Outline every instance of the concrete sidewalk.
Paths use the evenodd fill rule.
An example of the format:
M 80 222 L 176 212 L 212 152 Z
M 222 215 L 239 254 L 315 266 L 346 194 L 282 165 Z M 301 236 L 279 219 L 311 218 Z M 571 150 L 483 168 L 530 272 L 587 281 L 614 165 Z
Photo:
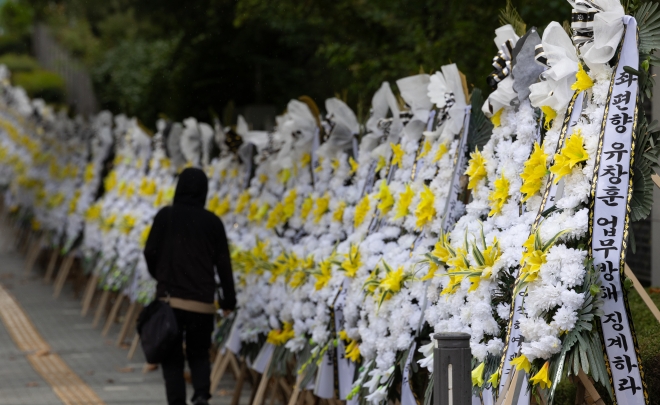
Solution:
M 29 277 L 24 274 L 25 259 L 13 249 L 13 233 L 6 227 L 0 225 L 0 284 L 15 298 L 53 352 L 60 356 L 73 372 L 79 376 L 106 404 L 159 405 L 166 404 L 163 379 L 160 369 L 143 375 L 142 370 L 144 359 L 139 348 L 131 361 L 127 359 L 127 350 L 116 347 L 115 341 L 120 325 L 115 325 L 106 338 L 101 336 L 101 327 L 92 328 L 92 314 L 83 319 L 80 315 L 81 303 L 74 299 L 71 285 L 66 285 L 59 299 L 52 298 L 53 288 L 43 282 L 43 270 L 35 268 Z M 18 349 L 5 324 L 0 321 L 0 405 L 58 405 L 62 403 L 49 384 L 32 366 L 23 352 Z M 226 375 L 210 404 L 215 405 L 229 405 L 233 392 L 234 381 L 231 375 Z M 241 404 L 246 404 L 251 390 L 246 386 L 242 391 Z M 192 387 L 188 386 L 188 396 L 192 395 Z

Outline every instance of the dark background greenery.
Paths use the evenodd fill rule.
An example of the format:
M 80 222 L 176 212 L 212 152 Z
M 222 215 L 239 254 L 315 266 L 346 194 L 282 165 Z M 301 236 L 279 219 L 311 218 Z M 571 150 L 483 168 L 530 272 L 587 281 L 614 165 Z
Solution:
M 192 1 L 154 0 L 8 0 L 32 18 L 48 23 L 60 42 L 86 63 L 92 75 L 101 107 L 137 116 L 146 124 L 152 124 L 160 112 L 177 121 L 191 115 L 207 121 L 213 112 L 219 113 L 232 99 L 238 107 L 253 104 L 273 104 L 281 111 L 289 99 L 306 94 L 321 104 L 325 98 L 339 95 L 364 114 L 369 105 L 371 96 L 380 83 L 424 71 L 429 72 L 454 61 L 466 75 L 470 84 L 486 90 L 485 77 L 491 70 L 490 64 L 496 49 L 493 43 L 494 31 L 499 25 L 498 12 L 506 5 L 504 0 L 199 0 Z M 571 9 L 566 0 L 513 0 L 527 25 L 542 28 L 553 20 L 563 21 L 569 18 Z

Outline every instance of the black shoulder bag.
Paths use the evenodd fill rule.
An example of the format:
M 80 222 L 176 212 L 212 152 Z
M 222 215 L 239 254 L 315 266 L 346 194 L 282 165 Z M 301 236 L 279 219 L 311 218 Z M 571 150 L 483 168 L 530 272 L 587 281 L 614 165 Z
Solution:
M 164 301 L 157 298 L 143 309 L 140 314 L 137 323 L 137 331 L 140 337 L 141 345 L 146 358 L 147 362 L 151 364 L 159 364 L 171 350 L 173 345 L 177 342 L 178 327 L 175 315 L 173 310 L 169 304 L 169 292 L 167 292 L 168 300 Z M 171 284 L 171 259 L 165 263 L 166 269 L 166 280 Z M 172 208 L 170 209 L 167 233 L 172 232 Z M 172 248 L 167 245 L 167 249 L 171 255 Z

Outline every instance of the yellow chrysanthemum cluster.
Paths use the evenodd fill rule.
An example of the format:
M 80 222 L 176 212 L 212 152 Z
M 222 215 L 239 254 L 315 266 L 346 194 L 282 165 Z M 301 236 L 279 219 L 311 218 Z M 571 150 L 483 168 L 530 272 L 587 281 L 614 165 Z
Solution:
M 539 144 L 535 142 L 533 151 L 529 158 L 524 164 L 524 169 L 520 176 L 523 182 L 520 191 L 524 196 L 522 200 L 524 202 L 539 192 L 541 188 L 543 178 L 550 172 L 547 168 L 547 155 Z
M 589 156 L 584 147 L 584 140 L 580 130 L 575 131 L 566 142 L 560 153 L 555 154 L 554 158 L 554 162 L 549 171 L 555 175 L 554 184 L 558 183 L 560 179 L 567 175 L 571 174 L 572 170 L 577 164 L 588 160 Z

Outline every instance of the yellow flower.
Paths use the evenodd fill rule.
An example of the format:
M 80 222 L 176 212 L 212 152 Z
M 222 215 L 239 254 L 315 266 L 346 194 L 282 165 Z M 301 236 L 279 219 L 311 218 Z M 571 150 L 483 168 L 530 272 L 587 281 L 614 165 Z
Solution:
M 69 215 L 73 214 L 76 210 L 79 198 L 81 193 L 79 189 L 74 192 L 74 195 L 69 204 L 69 208 L 68 213 Z
M 415 215 L 417 219 L 416 223 L 416 227 L 420 229 L 432 221 L 436 213 L 434 205 L 434 195 L 428 186 L 424 185 L 424 189 L 420 195 L 420 201 L 415 212 Z
M 435 275 L 435 274 L 439 268 L 438 264 L 432 261 L 429 261 L 429 268 L 427 274 L 423 277 L 420 279 L 423 281 L 429 280 L 436 276 Z
M 34 217 L 31 222 L 31 229 L 34 231 L 39 231 L 41 228 L 41 223 L 37 220 Z
M 346 358 L 350 359 L 352 362 L 356 363 L 359 361 L 360 357 L 360 350 L 357 342 L 358 341 L 352 340 L 346 348 Z
M 305 153 L 302 155 L 301 162 L 301 167 L 303 167 L 308 166 L 311 161 L 311 156 L 309 153 Z
M 269 213 L 266 225 L 266 229 L 272 229 L 281 223 L 284 215 L 284 208 L 282 203 L 277 203 L 271 212 Z
M 295 332 L 291 323 L 285 322 L 284 321 L 282 329 L 272 330 L 268 333 L 267 338 L 267 342 L 272 344 L 276 346 L 280 346 L 284 344 L 291 339 L 295 337 Z
M 249 221 L 254 221 L 256 218 L 259 211 L 259 206 L 257 202 L 252 202 L 249 207 L 248 209 L 248 213 L 247 217 Z
M 283 202 L 284 213 L 284 219 L 285 221 L 291 218 L 295 213 L 295 204 L 297 197 L 297 191 L 294 187 L 288 194 L 285 198 Z
M 521 354 L 521 355 L 517 357 L 510 361 L 511 365 L 515 366 L 518 371 L 524 370 L 525 372 L 529 374 L 531 366 L 531 364 L 527 358 L 524 354 Z
M 307 276 L 307 273 L 302 270 L 296 270 L 290 282 L 290 286 L 295 289 L 303 285 L 306 280 Z
M 120 231 L 125 234 L 128 234 L 133 228 L 134 227 L 137 219 L 129 214 L 125 214 L 122 218 L 120 225 Z
M 94 166 L 92 163 L 88 163 L 90 164 L 87 164 L 84 175 L 84 182 L 86 183 L 90 183 L 92 179 L 93 179 L 95 174 L 94 170 Z
M 234 178 L 238 177 L 238 175 L 239 173 L 237 168 L 233 168 L 235 169 L 232 169 L 230 173 L 230 177 Z
M 448 234 L 442 232 L 439 241 L 434 245 L 434 250 L 430 253 L 441 261 L 445 263 L 450 259 L 451 253 L 449 248 Z
M 594 83 L 593 81 L 585 71 L 581 63 L 578 63 L 578 70 L 576 74 L 576 81 L 571 87 L 572 90 L 577 91 L 583 91 L 593 87 Z
M 144 248 L 145 245 L 151 230 L 151 225 L 147 225 L 142 231 L 140 235 L 139 243 L 141 248 Z
M 329 207 L 330 200 L 330 196 L 326 193 L 323 197 L 316 198 L 316 206 L 313 213 L 314 215 L 314 223 L 319 223 L 321 220 L 324 214 L 328 211 Z
M 341 264 L 341 269 L 346 272 L 346 277 L 355 277 L 356 274 L 361 265 L 361 256 L 357 245 L 351 244 L 349 253 L 345 256 L 345 260 Z
M 261 174 L 259 177 L 260 184 L 261 182 L 262 184 L 267 182 L 268 180 L 268 176 L 265 174 Z
M 356 228 L 360 226 L 364 221 L 370 210 L 370 199 L 368 194 L 364 194 L 366 195 L 360 200 L 356 206 L 354 216 L 354 227 Z
M 230 198 L 226 197 L 225 198 L 221 200 L 214 211 L 215 215 L 219 217 L 221 217 L 225 215 L 229 212 L 231 208 L 229 199 Z
M 312 197 L 310 196 L 306 198 L 305 199 L 301 207 L 301 217 L 303 220 L 307 218 L 313 207 L 314 202 Z
M 502 174 L 499 178 L 495 180 L 494 185 L 494 189 L 489 195 L 489 203 L 491 210 L 488 215 L 492 216 L 500 213 L 503 206 L 506 202 L 508 200 L 510 183 L 508 179 Z
M 359 167 L 359 166 L 356 160 L 351 156 L 350 158 L 349 156 L 349 162 L 351 169 L 349 174 L 352 175 L 356 173 Z
M 333 215 L 332 219 L 337 222 L 342 222 L 344 213 L 346 206 L 346 202 L 342 201 L 340 201 L 337 207 L 333 213 Z
M 535 250 L 530 252 L 528 251 L 523 254 L 523 259 L 524 264 L 520 271 L 523 276 L 526 282 L 531 282 L 535 280 L 538 276 L 538 272 L 540 271 L 540 267 L 546 262 L 546 254 L 541 250 Z
M 319 266 L 320 272 L 315 275 L 316 279 L 315 290 L 320 290 L 325 287 L 330 280 L 332 276 L 332 264 L 331 260 L 325 260 L 320 262 Z
M 394 205 L 394 199 L 387 183 L 384 179 L 380 184 L 379 192 L 376 197 L 379 202 L 377 207 L 380 212 L 380 216 L 382 217 L 389 213 Z
M 524 202 L 526 201 L 540 191 L 542 184 L 542 179 L 549 173 L 546 165 L 547 159 L 547 155 L 539 144 L 535 143 L 533 151 L 528 160 L 524 164 L 524 169 L 520 176 L 523 181 L 521 188 L 521 193 L 526 194 L 522 200 Z
M 104 232 L 108 232 L 109 231 L 113 228 L 116 221 L 116 214 L 111 214 L 111 215 L 107 217 L 103 220 L 102 227 L 101 227 Z
M 543 111 L 544 115 L 544 128 L 548 131 L 551 127 L 551 122 L 557 116 L 557 112 L 555 110 L 548 106 L 541 106 L 541 110 Z
M 235 210 L 235 214 L 241 214 L 248 205 L 250 201 L 251 197 L 248 191 L 247 190 L 243 192 L 239 196 Z
M 486 177 L 487 174 L 485 166 L 485 160 L 478 149 L 474 149 L 476 150 L 470 154 L 471 159 L 470 159 L 467 170 L 464 174 L 468 175 L 469 177 L 468 189 L 474 189 L 477 185 L 480 180 Z
M 384 157 L 383 156 L 379 156 L 379 159 L 376 166 L 375 171 L 377 173 L 381 171 L 387 164 L 387 163 Z
M 99 219 L 101 215 L 101 207 L 99 203 L 93 205 L 88 208 L 85 214 L 85 219 L 88 221 L 94 221 Z
M 488 380 L 489 383 L 494 387 L 498 386 L 500 377 L 498 372 L 497 371 L 493 373 Z
M 402 160 L 404 155 L 404 152 L 401 145 L 400 144 L 396 144 L 390 143 L 390 145 L 392 149 L 393 154 L 391 166 L 397 165 L 400 169 L 401 168 L 403 164 Z
M 116 186 L 117 184 L 117 175 L 115 171 L 113 170 L 106 178 L 104 181 L 104 187 L 106 192 L 112 191 Z
M 393 293 L 400 291 L 402 284 L 403 279 L 404 281 L 404 269 L 402 265 L 395 271 L 391 271 L 386 274 L 385 278 L 381 281 L 380 286 L 383 290 Z
M 209 200 L 206 207 L 208 211 L 214 212 L 217 207 L 219 203 L 219 196 L 215 195 L 209 199 Z
M 282 169 L 279 174 L 279 178 L 282 183 L 286 183 L 291 177 L 291 170 L 288 168 L 284 168 L 286 169 Z
M 441 143 L 443 144 L 440 144 L 436 153 L 433 160 L 433 163 L 436 163 L 441 160 L 444 155 L 448 152 L 448 148 L 446 144 L 445 143 Z
M 530 381 L 535 385 L 541 385 L 541 387 L 546 389 L 551 387 L 551 382 L 548 375 L 549 373 L 549 362 L 547 360 L 539 372 L 531 378 L 530 377 Z
M 335 171 L 339 168 L 340 164 L 340 161 L 338 159 L 334 158 L 331 161 L 331 166 Z
M 501 108 L 494 114 L 493 115 L 490 119 L 492 123 L 495 128 L 499 127 L 501 124 L 501 116 L 503 112 L 504 108 Z
M 409 208 L 411 203 L 414 196 L 414 192 L 408 183 L 407 183 L 405 191 L 399 194 L 399 198 L 396 204 L 394 220 L 402 218 L 409 214 Z
M 255 220 L 260 221 L 263 219 L 268 212 L 269 208 L 270 208 L 268 204 L 264 203 L 259 208 L 254 218 Z
M 483 374 L 485 366 L 485 362 L 482 362 L 473 370 L 471 374 L 471 378 L 473 386 L 477 386 L 479 387 L 483 386 L 484 383 Z
M 423 145 L 423 149 L 421 153 L 419 154 L 418 158 L 420 158 L 420 159 L 427 156 L 430 152 L 432 150 L 432 146 L 431 142 L 427 139 L 426 139 Z
M 313 169 L 315 173 L 320 173 L 323 169 L 323 162 L 324 160 L 322 156 L 320 156 L 317 161 L 317 167 Z
M 580 129 L 573 133 L 559 153 L 554 155 L 554 163 L 550 169 L 550 170 L 555 176 L 554 183 L 558 183 L 561 178 L 571 173 L 575 165 L 581 162 L 588 160 L 589 156 L 583 146 L 584 142 Z

